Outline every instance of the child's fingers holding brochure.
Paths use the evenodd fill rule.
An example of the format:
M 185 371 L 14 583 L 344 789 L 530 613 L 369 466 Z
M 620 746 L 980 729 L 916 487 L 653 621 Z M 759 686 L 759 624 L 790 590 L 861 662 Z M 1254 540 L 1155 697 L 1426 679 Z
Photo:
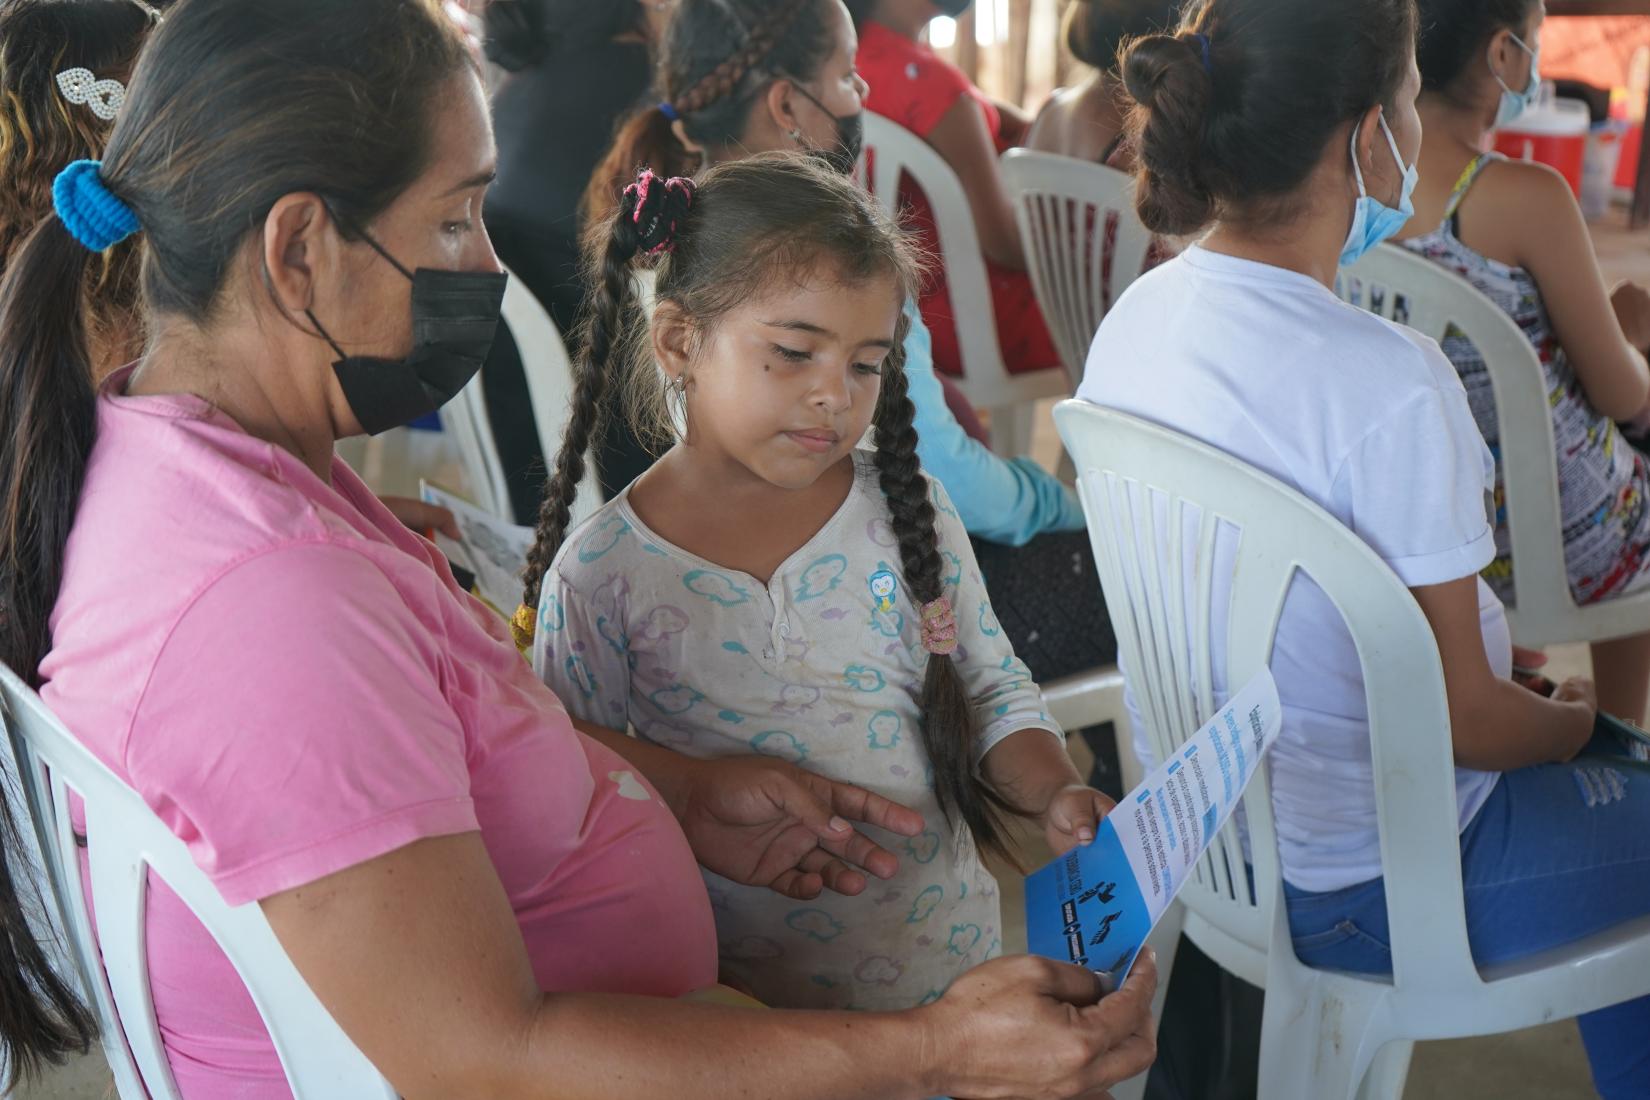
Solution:
M 1073 785 L 1064 788 L 1055 794 L 1043 816 L 1046 839 L 1056 858 L 1077 846 L 1091 843 L 1097 834 L 1099 822 L 1116 805 L 1111 799 L 1092 787 Z

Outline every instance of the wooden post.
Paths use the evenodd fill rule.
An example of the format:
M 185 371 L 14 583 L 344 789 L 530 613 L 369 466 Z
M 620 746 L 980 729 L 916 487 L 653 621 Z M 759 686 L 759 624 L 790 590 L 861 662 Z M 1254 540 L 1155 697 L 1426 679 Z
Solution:
M 1010 0 L 1009 21 L 1009 32 L 1007 38 L 1006 89 L 1009 102 L 1020 107 L 1026 107 L 1029 52 L 1031 48 L 1030 35 L 1033 0 Z
M 1057 88 L 1069 85 L 1076 62 L 1066 49 L 1063 37 L 1057 36 L 1054 86 Z M 1063 27 L 1067 9 L 1074 0 L 1058 0 L 1055 27 Z
M 974 9 L 971 7 L 956 20 L 956 64 L 972 82 L 978 84 L 979 68 L 979 49 L 976 36 L 976 17 Z

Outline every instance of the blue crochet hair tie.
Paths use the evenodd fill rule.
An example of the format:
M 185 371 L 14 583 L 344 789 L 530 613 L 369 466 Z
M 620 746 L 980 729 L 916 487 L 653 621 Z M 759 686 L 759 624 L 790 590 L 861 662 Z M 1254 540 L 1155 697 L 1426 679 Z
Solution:
M 102 252 L 137 232 L 141 226 L 132 210 L 106 187 L 100 177 L 100 161 L 83 159 L 73 162 L 58 174 L 53 183 L 53 198 L 56 214 L 73 237 L 91 251 Z

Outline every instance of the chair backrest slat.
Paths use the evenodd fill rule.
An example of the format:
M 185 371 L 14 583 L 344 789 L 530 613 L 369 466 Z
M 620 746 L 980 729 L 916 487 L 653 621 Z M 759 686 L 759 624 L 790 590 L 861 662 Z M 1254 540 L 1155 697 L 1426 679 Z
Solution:
M 1441 662 L 1431 628 L 1409 591 L 1370 547 L 1319 507 L 1285 485 L 1210 446 L 1144 420 L 1077 401 L 1065 401 L 1056 409 L 1056 425 L 1076 464 L 1100 577 L 1131 690 L 1159 759 L 1165 759 L 1216 710 L 1216 691 L 1239 687 L 1268 663 L 1286 595 L 1298 573 L 1311 577 L 1341 614 L 1358 652 L 1368 698 L 1376 802 L 1397 979 L 1420 987 L 1478 980 L 1467 948 L 1458 851 L 1443 839 L 1457 835 L 1455 775 Z M 1250 951 L 1289 950 L 1286 925 L 1277 919 L 1281 885 L 1266 768 L 1262 768 L 1242 802 L 1250 849 L 1246 854 L 1234 818 L 1211 849 L 1198 884 L 1180 895 L 1191 910 Z M 1224 667 L 1213 665 L 1213 641 L 1225 629 Z M 1194 553 L 1186 554 L 1185 531 L 1195 531 Z
M 1005 183 L 1013 197 L 1034 290 L 1064 364 L 1075 378 L 1082 374 L 1091 343 L 1106 312 L 1141 272 L 1153 239 L 1135 213 L 1133 177 L 1109 167 L 1046 152 L 1018 149 L 1007 152 L 1001 162 Z

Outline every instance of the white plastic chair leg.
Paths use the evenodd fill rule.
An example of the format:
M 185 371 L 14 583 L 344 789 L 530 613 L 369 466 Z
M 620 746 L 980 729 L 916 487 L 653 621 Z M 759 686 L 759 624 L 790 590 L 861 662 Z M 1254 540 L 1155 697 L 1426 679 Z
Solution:
M 1386 1006 L 1378 986 L 1321 980 L 1314 972 L 1270 965 L 1262 1027 L 1258 1095 L 1271 1100 L 1359 1100 L 1361 1087 L 1389 1033 L 1382 1018 Z M 1407 1070 L 1407 1053 L 1395 1053 L 1382 1065 L 1381 1087 L 1390 1087 L 1393 1074 L 1400 1066 Z
M 1402 1100 L 1415 1043 L 1405 1040 L 1396 1040 L 1389 1043 L 1378 1052 L 1364 1078 L 1358 1094 L 1359 1100 Z

